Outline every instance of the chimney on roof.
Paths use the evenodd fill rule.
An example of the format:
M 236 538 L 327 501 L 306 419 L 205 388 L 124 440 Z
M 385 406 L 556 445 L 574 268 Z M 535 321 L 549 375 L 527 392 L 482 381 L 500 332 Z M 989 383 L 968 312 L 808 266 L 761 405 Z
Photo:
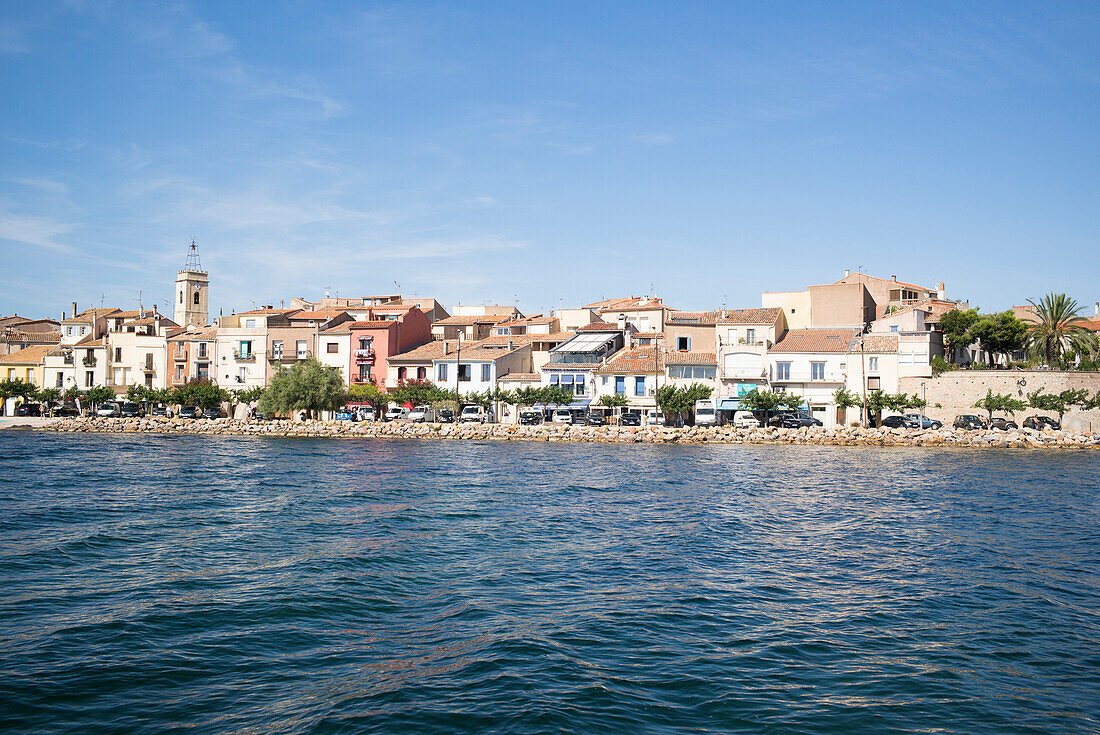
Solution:
M 1096 301 L 1094 305 L 1094 315 L 1100 317 L 1100 301 Z
M 891 280 L 896 283 L 897 281 L 897 276 L 895 275 L 891 275 Z
M 72 315 L 74 319 L 77 314 L 77 302 L 73 300 L 72 305 Z
M 945 285 L 942 281 L 939 285 L 937 295 L 939 300 L 946 300 L 946 292 Z
M 845 269 L 844 274 L 845 277 L 849 277 L 851 272 L 850 269 Z

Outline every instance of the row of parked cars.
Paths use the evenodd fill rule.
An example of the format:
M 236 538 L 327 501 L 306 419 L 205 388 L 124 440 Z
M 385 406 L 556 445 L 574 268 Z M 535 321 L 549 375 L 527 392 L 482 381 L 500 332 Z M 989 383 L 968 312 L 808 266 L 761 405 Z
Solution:
M 955 417 L 953 427 L 969 430 L 980 430 L 992 428 L 1002 430 L 1008 430 L 1020 428 L 1016 422 L 1011 419 L 1000 417 L 993 418 L 991 422 L 977 415 L 960 415 Z M 1047 428 L 1054 430 L 1061 430 L 1060 422 L 1048 416 L 1034 415 L 1026 418 L 1023 423 L 1024 428 L 1040 430 Z

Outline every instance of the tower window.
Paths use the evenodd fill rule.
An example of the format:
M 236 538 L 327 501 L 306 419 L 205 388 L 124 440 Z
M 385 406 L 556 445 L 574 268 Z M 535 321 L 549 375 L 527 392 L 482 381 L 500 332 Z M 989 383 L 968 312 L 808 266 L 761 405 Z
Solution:
M 194 294 L 193 301 L 194 305 L 199 305 L 200 301 L 200 293 L 197 289 Z
M 179 303 L 183 305 L 184 298 L 184 294 L 182 290 L 179 293 Z

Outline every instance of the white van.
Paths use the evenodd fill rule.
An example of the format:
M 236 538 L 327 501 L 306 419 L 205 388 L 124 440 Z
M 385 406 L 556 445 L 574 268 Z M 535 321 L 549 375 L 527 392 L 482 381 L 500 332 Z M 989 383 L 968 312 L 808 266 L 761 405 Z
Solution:
M 479 405 L 467 405 L 462 410 L 460 417 L 460 423 L 486 423 L 488 416 L 483 406 Z
M 573 424 L 573 414 L 571 410 L 567 408 L 558 408 L 553 411 L 552 420 L 553 423 L 558 423 Z
M 702 399 L 696 401 L 694 408 L 695 425 L 700 426 L 712 426 L 717 424 L 717 417 L 715 401 L 711 399 Z
M 741 410 L 734 413 L 733 424 L 735 428 L 759 428 L 761 424 L 751 411 Z
M 393 406 L 385 413 L 385 421 L 391 421 L 406 419 L 409 413 L 409 409 L 403 406 Z
M 651 425 L 664 426 L 665 421 L 663 412 L 659 412 L 655 409 L 647 409 L 645 415 L 645 421 L 646 425 Z

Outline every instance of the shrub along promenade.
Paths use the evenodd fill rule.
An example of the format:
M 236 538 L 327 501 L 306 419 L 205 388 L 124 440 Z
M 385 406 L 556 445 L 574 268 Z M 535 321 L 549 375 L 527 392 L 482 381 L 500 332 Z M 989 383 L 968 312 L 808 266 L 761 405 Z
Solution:
M 56 419 L 41 426 L 40 430 L 61 432 L 181 434 L 232 436 L 479 440 L 506 441 L 510 440 L 588 442 L 709 444 L 763 444 L 865 446 L 936 446 L 1038 448 L 1100 448 L 1100 433 L 1021 429 L 1008 431 L 990 430 L 969 431 L 947 427 L 940 429 L 839 428 L 825 429 L 821 427 L 740 429 L 729 426 L 673 428 L 667 427 L 575 426 L 560 424 L 525 426 L 494 424 L 429 424 L 405 422 L 293 421 L 255 421 L 149 418 L 88 418 Z

